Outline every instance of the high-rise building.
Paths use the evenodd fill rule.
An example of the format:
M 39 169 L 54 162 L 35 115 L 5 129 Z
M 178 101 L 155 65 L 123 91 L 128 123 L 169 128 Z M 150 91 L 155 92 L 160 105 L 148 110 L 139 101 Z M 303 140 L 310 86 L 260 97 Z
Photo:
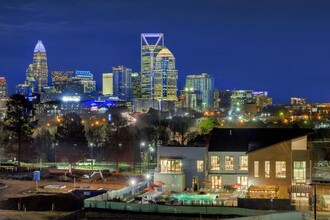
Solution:
M 48 86 L 48 69 L 46 51 L 44 46 L 41 40 L 39 40 L 35 47 L 34 52 L 32 65 L 31 63 L 26 71 L 26 84 L 30 85 L 32 89 L 32 92 L 41 92 L 43 88 L 44 87 Z
M 5 77 L 0 77 L 0 98 L 4 97 L 8 97 L 8 88 L 7 84 L 6 79 Z
M 18 84 L 16 87 L 16 93 L 19 94 L 26 96 L 27 96 L 32 93 L 32 88 L 30 84 L 23 83 L 25 84 Z
M 72 80 L 83 85 L 83 93 L 91 93 L 95 91 L 96 91 L 96 81 L 93 80 L 93 74 L 89 71 L 77 70 L 75 71 L 75 75 Z
M 197 102 L 197 107 L 196 111 L 202 111 L 208 109 L 213 109 L 214 107 L 214 97 L 213 99 L 214 92 L 214 81 L 212 77 L 206 73 L 202 73 L 202 74 L 191 75 L 187 75 L 186 80 L 185 90 L 188 91 L 191 97 L 197 97 L 196 104 Z M 196 96 L 191 96 L 191 94 L 196 94 Z
M 131 76 L 132 90 L 132 98 L 134 99 L 141 98 L 141 78 L 139 73 L 137 72 L 132 72 Z
M 62 86 L 67 83 L 72 82 L 72 80 L 74 75 L 74 71 L 72 70 L 66 71 L 62 71 L 56 70 L 51 72 L 52 85 L 54 86 L 57 92 L 61 92 L 62 90 Z
M 113 73 L 103 73 L 102 76 L 102 91 L 103 95 L 108 95 L 112 96 L 113 94 Z
M 291 97 L 290 99 L 291 103 L 291 105 L 306 105 L 306 98 L 295 97 Z
M 255 91 L 254 90 L 253 95 L 255 98 L 256 103 L 259 111 L 261 111 L 263 107 L 268 106 L 266 105 L 271 105 L 272 103 L 272 98 L 270 97 L 268 97 L 268 92 L 266 91 Z
M 116 96 L 123 100 L 131 100 L 132 96 L 131 76 L 132 70 L 129 68 L 122 66 L 117 66 L 119 67 L 114 67 L 112 68 L 113 78 L 113 90 L 114 96 Z
M 156 57 L 159 52 L 164 48 L 164 34 L 162 33 L 144 33 L 142 34 L 141 35 L 141 94 L 142 98 L 147 99 L 153 99 L 154 97 L 154 72 Z
M 175 67 L 175 58 L 171 52 L 171 51 L 166 48 L 164 48 L 156 55 L 154 74 L 154 97 L 152 98 L 159 100 L 167 100 L 176 101 L 177 99 L 177 84 L 178 72 Z

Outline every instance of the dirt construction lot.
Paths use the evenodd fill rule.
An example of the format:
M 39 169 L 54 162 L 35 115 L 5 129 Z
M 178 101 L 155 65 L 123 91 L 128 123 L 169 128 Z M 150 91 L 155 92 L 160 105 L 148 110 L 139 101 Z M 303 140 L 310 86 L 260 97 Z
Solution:
M 38 193 L 66 193 L 73 189 L 86 188 L 95 190 L 100 189 L 113 190 L 122 188 L 126 186 L 125 178 L 117 178 L 113 177 L 111 181 L 104 182 L 100 183 L 90 183 L 76 182 L 75 184 L 71 182 L 58 182 L 38 181 L 38 191 L 36 191 L 36 185 L 35 181 L 27 181 L 11 180 L 7 180 L 1 181 L 7 185 L 7 187 L 0 189 L 0 201 L 3 200 L 14 197 L 30 196 L 30 195 Z M 44 189 L 43 187 L 50 185 L 60 185 L 67 187 L 63 189 Z
M 129 176 L 122 175 L 118 174 L 119 175 L 112 175 L 104 180 L 96 182 L 74 182 L 44 181 L 38 181 L 38 190 L 36 190 L 36 181 L 21 180 L 3 179 L 2 178 L 0 188 L 0 202 L 6 200 L 14 198 L 22 198 L 22 205 L 23 203 L 23 197 L 28 197 L 28 203 L 32 203 L 36 202 L 29 199 L 36 197 L 37 200 L 39 200 L 38 196 L 47 195 L 53 194 L 64 198 L 65 195 L 72 190 L 77 189 L 87 189 L 96 190 L 100 189 L 107 190 L 114 190 L 119 189 L 125 187 L 128 183 Z M 27 208 L 27 212 L 23 211 L 7 210 L 0 210 L 0 220 L 7 219 L 5 220 L 14 219 L 29 219 L 33 220 L 50 219 L 57 219 L 62 216 L 66 216 L 72 212 L 54 211 L 29 211 Z M 65 188 L 61 189 L 47 189 L 43 187 L 50 185 L 65 186 Z M 55 208 L 59 207 L 57 204 Z

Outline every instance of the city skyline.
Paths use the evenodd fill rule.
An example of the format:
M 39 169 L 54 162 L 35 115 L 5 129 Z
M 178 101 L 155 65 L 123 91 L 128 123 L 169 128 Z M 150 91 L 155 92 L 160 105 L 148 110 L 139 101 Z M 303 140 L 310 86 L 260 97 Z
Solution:
M 290 97 L 306 97 L 308 102 L 330 102 L 328 96 L 330 88 L 327 84 L 330 68 L 327 64 L 330 48 L 328 41 L 330 33 L 328 25 L 330 4 L 320 1 L 293 1 L 289 3 L 274 1 L 263 2 L 259 1 L 220 1 L 169 1 L 165 3 L 152 1 L 127 1 L 72 1 L 68 3 L 63 1 L 0 1 L 0 8 L 0 66 L 0 76 L 6 77 L 11 95 L 14 91 L 14 86 L 24 82 L 26 69 L 32 59 L 34 46 L 38 40 L 42 40 L 47 51 L 48 67 L 49 71 L 74 69 L 91 70 L 97 82 L 97 91 L 102 89 L 102 74 L 111 71 L 112 67 L 123 65 L 135 72 L 140 72 L 140 33 L 165 33 L 165 46 L 169 48 L 176 58 L 176 67 L 178 71 L 178 89 L 183 89 L 186 75 L 207 73 L 215 78 L 215 89 L 248 89 L 266 91 L 274 98 L 274 103 L 290 103 Z

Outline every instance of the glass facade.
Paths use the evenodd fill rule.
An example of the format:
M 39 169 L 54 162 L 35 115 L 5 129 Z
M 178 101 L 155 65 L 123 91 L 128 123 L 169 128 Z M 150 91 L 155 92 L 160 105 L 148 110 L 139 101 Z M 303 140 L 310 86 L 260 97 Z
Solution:
M 159 100 L 165 100 L 176 101 L 177 99 L 177 84 L 178 72 L 175 68 L 175 59 L 173 55 L 167 48 L 163 48 L 158 54 L 156 57 L 155 67 L 154 72 L 154 97 L 152 98 Z
M 203 74 L 195 75 L 188 75 L 186 78 L 185 91 L 189 91 L 190 92 L 186 94 L 190 94 L 192 93 L 197 95 L 196 106 L 195 110 L 200 111 L 202 111 L 206 109 L 213 109 L 214 105 L 213 101 L 214 97 L 214 81 L 212 77 L 206 73 L 201 73 Z M 188 98 L 190 97 L 185 97 Z
M 132 70 L 123 66 L 119 66 L 115 68 L 112 68 L 113 78 L 113 95 L 119 97 L 119 99 L 124 100 L 131 100 L 132 96 L 132 91 L 131 78 Z
M 44 89 L 42 88 L 48 86 L 48 72 L 47 57 L 45 48 L 42 42 L 42 41 L 39 40 L 35 47 L 33 57 L 33 63 L 29 65 L 29 66 L 26 71 L 26 84 L 29 84 L 32 89 L 32 92 L 40 92 Z
M 148 99 L 153 97 L 154 91 L 154 84 L 153 86 L 154 75 L 155 63 L 157 54 L 164 48 L 164 35 L 161 33 L 144 33 L 142 34 L 141 35 L 141 97 L 144 98 Z

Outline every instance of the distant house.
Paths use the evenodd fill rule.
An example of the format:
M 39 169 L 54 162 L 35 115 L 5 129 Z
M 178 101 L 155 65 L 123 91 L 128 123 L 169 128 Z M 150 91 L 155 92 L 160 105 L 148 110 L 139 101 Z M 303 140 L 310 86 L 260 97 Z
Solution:
M 206 177 L 206 173 L 207 147 L 176 146 L 170 146 L 168 147 L 162 146 L 158 147 L 157 154 L 157 168 L 154 174 L 154 182 L 160 182 L 164 183 L 163 190 L 181 192 L 188 188 L 197 191 Z

